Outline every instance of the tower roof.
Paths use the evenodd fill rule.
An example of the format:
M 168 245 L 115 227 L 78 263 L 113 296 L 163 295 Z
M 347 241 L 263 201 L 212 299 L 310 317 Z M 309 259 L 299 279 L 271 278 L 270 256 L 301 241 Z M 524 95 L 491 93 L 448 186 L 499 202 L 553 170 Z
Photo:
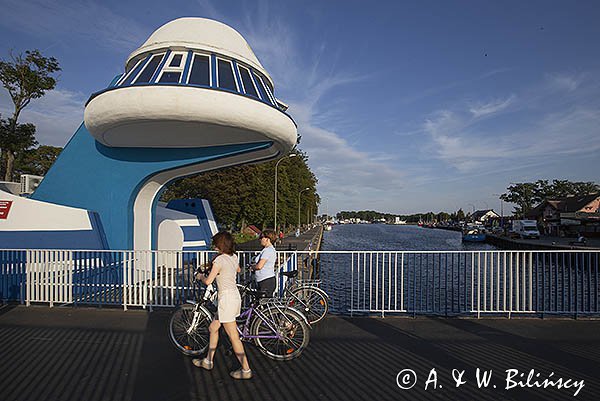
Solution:
M 239 32 L 227 25 L 218 21 L 196 17 L 177 18 L 163 25 L 153 32 L 145 42 L 128 57 L 126 65 L 127 71 L 146 53 L 169 48 L 176 48 L 202 50 L 228 56 L 243 62 L 259 70 L 271 80 L 269 76 L 246 41 Z

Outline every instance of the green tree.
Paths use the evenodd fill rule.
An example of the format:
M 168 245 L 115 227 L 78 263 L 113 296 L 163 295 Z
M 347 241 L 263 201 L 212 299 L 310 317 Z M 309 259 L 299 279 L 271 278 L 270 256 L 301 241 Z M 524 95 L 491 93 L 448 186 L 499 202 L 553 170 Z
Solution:
M 63 148 L 51 146 L 43 145 L 42 146 L 22 152 L 15 161 L 15 171 L 18 175 L 23 174 L 30 174 L 44 176 L 55 161 Z
M 262 164 L 238 166 L 207 172 L 180 180 L 169 186 L 162 199 L 166 201 L 181 198 L 203 198 L 209 200 L 218 221 L 232 231 L 243 228 L 247 225 L 253 224 L 260 228 L 272 227 L 274 220 L 274 171 L 276 160 Z M 300 157 L 289 158 L 278 166 L 278 224 L 288 229 L 296 225 L 298 213 L 298 192 L 308 187 L 310 191 L 304 191 L 300 199 L 301 224 L 305 224 L 310 217 L 311 211 L 316 214 L 320 199 L 316 191 L 317 180 L 307 164 L 308 157 L 299 151 Z
M 0 145 L 6 157 L 6 166 L 5 181 L 11 181 L 12 179 L 13 165 L 16 155 L 31 148 L 37 144 L 35 137 L 36 127 L 32 124 L 13 124 L 11 120 L 4 120 L 0 118 Z
M 570 196 L 577 196 L 590 194 L 600 192 L 600 186 L 593 182 L 572 182 L 568 180 L 553 180 L 551 184 L 548 180 L 539 180 L 533 183 L 517 183 L 509 186 L 506 193 L 501 195 L 500 199 L 506 202 L 510 202 L 516 204 L 515 213 L 518 217 L 524 217 L 534 207 L 546 199 L 555 199 Z
M 16 143 L 11 146 L 9 141 L 16 138 L 18 144 L 25 145 L 31 142 L 24 138 L 20 138 L 19 133 L 26 135 L 25 131 L 31 128 L 19 127 L 18 120 L 21 112 L 32 100 L 43 96 L 46 91 L 54 89 L 57 80 L 51 75 L 61 70 L 58 61 L 52 57 L 46 58 L 37 50 L 32 50 L 16 56 L 10 54 L 10 61 L 0 60 L 0 82 L 9 93 L 14 105 L 14 109 L 12 117 L 8 119 L 8 128 L 1 133 L 5 137 L 0 139 L 0 144 L 3 158 L 6 159 L 5 180 L 11 181 L 13 173 L 13 165 L 17 154 L 29 148 L 19 148 Z

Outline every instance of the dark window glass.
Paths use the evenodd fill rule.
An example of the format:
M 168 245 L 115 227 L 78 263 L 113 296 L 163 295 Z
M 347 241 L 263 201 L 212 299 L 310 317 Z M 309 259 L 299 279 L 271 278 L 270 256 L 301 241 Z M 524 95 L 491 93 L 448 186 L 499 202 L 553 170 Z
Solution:
M 154 55 L 148 64 L 135 82 L 136 83 L 148 83 L 152 77 L 163 57 L 163 55 Z
M 181 75 L 181 72 L 164 72 L 161 77 L 160 81 L 158 82 L 165 83 L 178 83 Z
M 182 57 L 182 55 L 178 54 L 176 55 L 174 55 L 169 65 L 169 67 L 179 67 L 181 63 Z
M 189 83 L 197 85 L 210 86 L 210 78 L 209 61 L 209 57 L 205 56 L 197 55 L 194 57 L 193 64 L 191 70 L 189 79 Z
M 261 78 L 257 76 L 256 82 L 258 86 L 261 96 L 262 99 L 267 102 L 271 104 L 272 104 L 272 102 L 268 96 L 266 90 L 262 81 L 262 79 L 259 79 Z
M 257 93 L 252 81 L 250 74 L 248 70 L 244 68 L 239 68 L 240 73 L 241 77 L 245 90 L 246 94 L 250 95 L 254 97 L 258 98 L 258 93 Z
M 218 79 L 219 81 L 218 86 L 221 88 L 229 89 L 237 92 L 234 75 L 231 63 L 223 60 L 218 60 Z
M 270 95 L 273 99 L 274 101 L 274 93 L 272 85 L 269 82 L 266 78 L 263 78 L 264 83 L 265 81 L 265 85 L 266 85 Z
M 142 60 L 136 65 L 134 69 L 126 79 L 125 81 L 120 84 L 120 86 L 123 86 L 130 85 L 133 80 L 138 73 L 139 73 L 142 68 L 144 64 L 145 60 Z

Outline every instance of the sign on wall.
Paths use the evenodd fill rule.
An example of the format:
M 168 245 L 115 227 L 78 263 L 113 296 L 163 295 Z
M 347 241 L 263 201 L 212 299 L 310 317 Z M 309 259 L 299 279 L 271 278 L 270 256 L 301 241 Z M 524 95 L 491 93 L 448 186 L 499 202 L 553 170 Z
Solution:
M 7 219 L 11 206 L 13 202 L 11 201 L 6 201 L 0 200 L 0 219 Z

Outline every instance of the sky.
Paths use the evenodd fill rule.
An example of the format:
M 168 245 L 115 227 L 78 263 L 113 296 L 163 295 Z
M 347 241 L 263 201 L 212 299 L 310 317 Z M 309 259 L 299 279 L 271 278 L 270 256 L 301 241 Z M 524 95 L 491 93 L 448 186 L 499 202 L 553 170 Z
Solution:
M 83 120 L 84 103 L 91 93 L 105 88 L 114 76 L 123 72 L 126 59 L 156 28 L 177 17 L 196 16 L 217 19 L 240 31 L 275 82 L 275 96 L 287 103 L 302 138 L 299 147 L 308 154 L 310 167 L 317 177 L 322 212 L 333 214 L 341 210 L 373 210 L 397 214 L 494 208 L 499 213 L 502 205 L 497 197 L 512 183 L 559 179 L 600 182 L 600 22 L 600 1 L 375 1 L 244 1 L 216 0 L 126 1 L 0 0 L 0 58 L 30 49 L 39 49 L 44 55 L 58 58 L 62 68 L 56 89 L 30 104 L 19 121 L 35 123 L 39 143 L 63 147 Z M 9 116 L 13 107 L 7 92 L 0 88 L 0 114 Z M 504 204 L 505 215 L 512 208 Z

